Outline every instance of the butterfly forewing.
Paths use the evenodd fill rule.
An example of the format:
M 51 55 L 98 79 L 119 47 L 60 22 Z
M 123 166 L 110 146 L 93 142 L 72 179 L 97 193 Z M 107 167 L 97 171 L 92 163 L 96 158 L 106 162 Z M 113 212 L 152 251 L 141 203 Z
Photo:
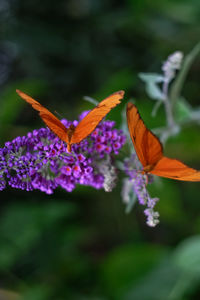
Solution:
M 159 140 L 145 125 L 135 105 L 129 102 L 127 105 L 127 121 L 130 134 L 133 143 L 138 157 L 143 166 L 144 167 L 150 165 L 154 166 L 163 155 L 162 145 L 161 144 Z
M 53 115 L 42 114 L 44 113 L 40 114 L 40 115 L 42 119 L 52 132 L 56 134 L 61 140 L 67 143 L 69 143 L 69 138 L 67 133 L 67 129 L 62 122 L 61 122 Z
M 99 123 L 110 111 L 113 108 L 121 102 L 119 101 L 123 98 L 124 94 L 124 91 L 119 91 L 112 94 L 108 97 L 102 101 L 92 110 L 82 119 L 75 129 L 74 134 L 73 134 L 71 139 L 71 143 L 78 143 L 88 136 L 96 128 Z
M 68 142 L 67 130 L 65 126 L 61 122 L 61 121 L 52 114 L 49 110 L 44 107 L 38 102 L 26 94 L 18 90 L 16 90 L 17 92 L 21 97 L 23 99 L 30 104 L 31 104 L 34 109 L 38 111 L 40 116 L 44 122 L 49 128 L 51 130 L 62 140 L 66 142 Z

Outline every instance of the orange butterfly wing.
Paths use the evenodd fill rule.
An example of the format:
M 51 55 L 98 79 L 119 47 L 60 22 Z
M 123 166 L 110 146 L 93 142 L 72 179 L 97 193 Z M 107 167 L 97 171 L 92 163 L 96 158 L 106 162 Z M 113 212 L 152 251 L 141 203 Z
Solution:
M 16 91 L 22 99 L 31 104 L 34 109 L 38 111 L 40 116 L 46 125 L 62 140 L 67 143 L 69 143 L 68 131 L 66 127 L 61 123 L 59 119 L 54 116 L 49 110 L 44 107 L 38 102 L 26 94 L 19 90 L 16 90 Z
M 127 103 L 127 119 L 130 135 L 138 157 L 144 168 L 144 172 L 153 174 L 162 177 L 185 181 L 200 181 L 200 172 L 194 169 L 189 167 L 181 162 L 175 159 L 171 159 L 167 157 L 163 156 L 163 152 L 162 145 L 159 140 L 145 125 L 135 105 L 131 103 Z
M 69 152 L 71 152 L 71 145 L 80 142 L 90 134 L 94 130 L 101 120 L 105 117 L 108 112 L 118 104 L 119 104 L 124 95 L 124 91 L 119 91 L 114 93 L 102 101 L 82 119 L 75 129 L 72 125 L 68 130 L 62 123 L 61 123 L 59 119 L 54 116 L 49 110 L 44 107 L 38 102 L 26 94 L 19 90 L 15 90 L 21 97 L 23 99 L 30 104 L 31 104 L 34 109 L 38 111 L 40 116 L 47 126 L 62 140 L 67 143 L 67 147 Z
M 99 123 L 110 111 L 113 108 L 121 102 L 119 101 L 123 98 L 124 94 L 124 91 L 119 91 L 112 94 L 105 99 L 103 100 L 93 109 L 81 120 L 75 129 L 70 142 L 71 144 L 78 143 L 88 136 L 96 128 Z
M 127 117 L 127 121 L 130 134 L 136 152 L 139 159 L 143 166 L 144 167 L 151 165 L 155 165 L 162 157 L 163 156 L 163 152 L 162 145 L 157 137 L 149 130 L 148 130 L 140 116 L 140 115 L 135 105 L 129 102 L 127 105 L 126 113 Z
M 200 181 L 200 172 L 194 169 L 189 167 L 180 161 L 175 159 L 171 159 L 164 156 L 158 162 L 154 168 L 150 173 L 159 176 L 178 180 L 185 181 Z

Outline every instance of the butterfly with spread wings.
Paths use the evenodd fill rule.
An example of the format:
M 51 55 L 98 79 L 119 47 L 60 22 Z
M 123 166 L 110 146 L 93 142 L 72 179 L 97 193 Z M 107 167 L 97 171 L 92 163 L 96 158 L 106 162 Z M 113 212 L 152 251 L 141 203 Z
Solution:
M 129 102 L 127 105 L 127 111 L 126 109 L 128 127 L 130 134 L 137 156 L 143 167 L 143 172 L 153 174 L 158 176 L 163 177 L 184 181 L 200 181 L 200 172 L 194 169 L 189 167 L 180 161 L 176 159 L 172 159 L 164 156 L 163 152 L 163 148 L 161 143 L 157 137 L 146 127 L 135 105 Z
M 120 100 L 123 99 L 124 91 L 119 91 L 112 94 L 102 101 L 93 109 L 79 122 L 77 126 L 72 125 L 68 128 L 65 127 L 60 120 L 47 109 L 38 102 L 26 94 L 19 90 L 16 91 L 22 99 L 31 104 L 34 109 L 38 111 L 40 116 L 44 122 L 54 134 L 58 136 L 61 140 L 67 143 L 67 148 L 68 152 L 71 152 L 71 145 L 79 143 L 89 135 L 90 135 L 97 126 L 102 119 L 110 112 L 110 110 L 120 103 Z

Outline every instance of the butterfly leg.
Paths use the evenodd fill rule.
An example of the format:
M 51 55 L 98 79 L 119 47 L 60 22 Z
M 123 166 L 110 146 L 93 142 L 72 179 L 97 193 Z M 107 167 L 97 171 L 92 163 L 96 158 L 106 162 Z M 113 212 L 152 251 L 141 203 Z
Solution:
M 148 184 L 148 174 L 144 174 L 145 178 L 145 183 L 147 187 Z

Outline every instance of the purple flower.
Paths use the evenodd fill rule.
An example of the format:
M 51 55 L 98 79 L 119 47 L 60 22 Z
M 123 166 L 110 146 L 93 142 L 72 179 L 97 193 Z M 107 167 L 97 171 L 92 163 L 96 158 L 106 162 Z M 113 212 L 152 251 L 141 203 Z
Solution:
M 118 154 L 114 148 L 113 143 L 117 143 L 117 152 L 121 149 L 125 142 L 125 137 L 122 131 L 113 128 L 116 123 L 109 121 L 102 121 L 88 138 L 79 143 L 72 146 L 72 153 L 67 153 L 67 145 L 64 143 L 47 128 L 41 128 L 29 133 L 25 136 L 15 138 L 13 141 L 5 143 L 4 147 L 0 149 L 0 190 L 2 190 L 8 185 L 14 188 L 30 191 L 36 189 L 44 192 L 51 195 L 57 187 L 61 187 L 70 193 L 78 184 L 91 186 L 97 189 L 103 188 L 108 191 L 113 190 L 115 179 L 115 165 L 114 155 Z M 112 155 L 112 161 L 110 158 L 106 171 L 102 169 L 102 163 Z M 62 123 L 67 127 L 72 124 L 77 125 L 79 121 L 70 122 L 62 119 Z M 82 113 L 79 120 L 86 114 Z
M 78 154 L 77 157 L 78 161 L 81 163 L 86 159 L 84 155 L 82 154 Z
M 85 111 L 84 111 L 80 114 L 79 119 L 79 120 L 83 120 L 81 119 L 85 118 L 85 116 L 91 111 L 89 110 Z
M 63 166 L 60 171 L 61 171 L 62 174 L 69 176 L 72 174 L 72 169 L 68 164 L 67 166 Z
M 109 154 L 109 152 L 110 154 L 112 150 L 111 146 L 105 146 L 105 150 L 104 148 L 105 153 Z
M 97 152 L 101 153 L 102 152 L 105 150 L 105 145 L 100 143 L 97 143 L 95 148 Z
M 92 173 L 93 171 L 93 167 L 89 166 L 85 168 L 84 171 L 86 175 L 88 175 Z
M 132 192 L 137 198 L 140 204 L 145 206 L 147 207 L 144 211 L 144 213 L 147 217 L 147 222 L 146 220 L 147 225 L 151 226 L 152 227 L 156 226 L 159 222 L 158 217 L 159 219 L 159 213 L 154 211 L 154 207 L 157 202 L 160 199 L 156 198 L 151 198 L 147 190 L 146 185 L 147 187 L 148 176 L 147 174 L 143 174 L 141 169 L 140 164 L 135 154 L 133 154 L 130 158 L 125 160 L 124 164 L 125 170 L 125 172 L 129 177 L 125 179 L 122 191 L 122 198 L 124 202 L 127 205 L 128 209 L 127 209 L 129 212 L 135 202 L 135 198 L 131 197 Z
M 0 191 L 2 191 L 6 186 L 6 184 L 5 180 L 4 180 L 2 175 L 0 175 Z
M 120 149 L 121 144 L 117 141 L 113 143 L 113 149 L 116 154 L 118 154 L 118 149 Z
M 75 178 L 79 178 L 81 174 L 81 167 L 77 164 L 78 165 L 74 165 L 72 170 L 73 174 L 73 175 Z
M 91 137 L 97 138 L 96 137 L 98 136 L 99 132 L 98 128 L 97 128 L 91 133 Z

